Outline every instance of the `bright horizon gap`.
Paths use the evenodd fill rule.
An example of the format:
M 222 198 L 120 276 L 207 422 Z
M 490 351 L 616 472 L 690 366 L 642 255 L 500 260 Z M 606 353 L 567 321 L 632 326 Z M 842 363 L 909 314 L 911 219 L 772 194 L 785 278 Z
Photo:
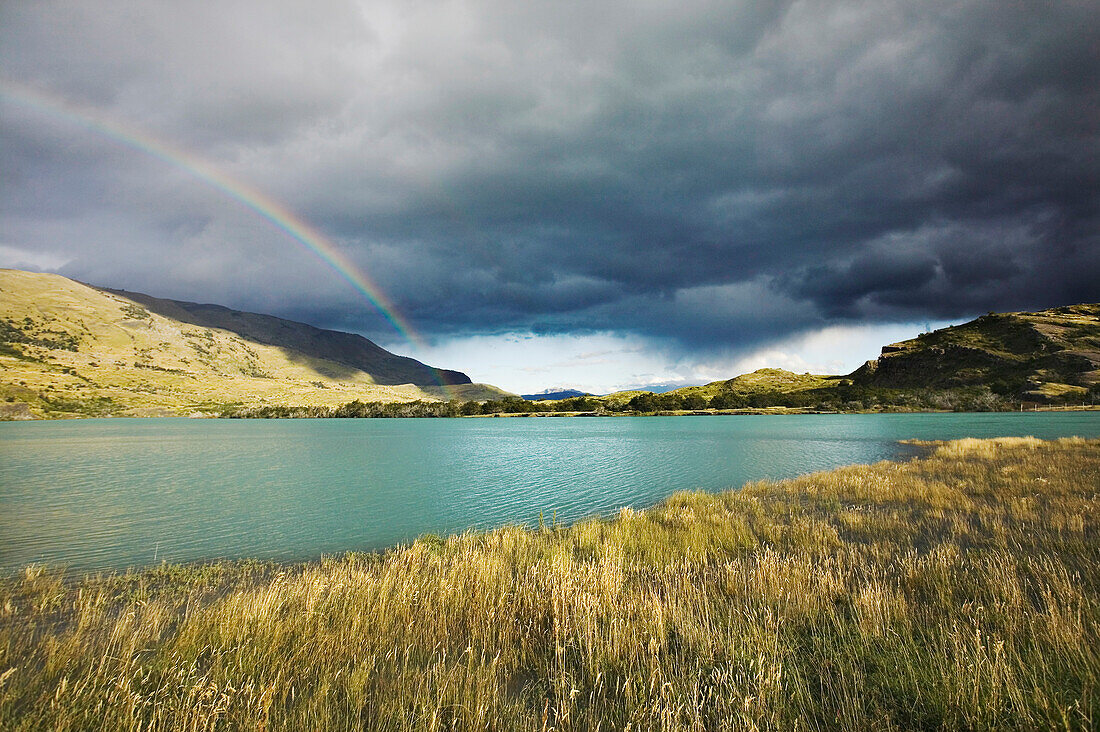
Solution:
M 580 335 L 537 335 L 523 332 L 488 336 L 480 335 L 442 339 L 402 355 L 467 373 L 474 383 L 487 383 L 516 394 L 533 394 L 549 389 L 572 389 L 599 394 L 664 384 L 693 385 L 728 379 L 763 368 L 780 368 L 791 372 L 840 375 L 851 373 L 868 360 L 879 357 L 881 346 L 915 337 L 920 333 L 971 320 L 967 318 L 959 320 L 872 325 L 830 326 L 762 346 L 716 354 L 673 355 L 672 349 L 652 340 L 609 332 Z
M 474 383 L 486 383 L 516 394 L 530 394 L 551 390 L 574 389 L 595 394 L 668 385 L 678 388 L 728 379 L 763 368 L 778 368 L 793 372 L 842 375 L 852 372 L 866 361 L 878 357 L 883 345 L 916 337 L 919 333 L 973 320 L 972 316 L 954 320 L 870 325 L 832 326 L 733 354 L 673 358 L 661 344 L 635 336 L 607 332 L 583 335 L 515 333 L 450 337 L 408 348 L 408 342 L 390 342 L 383 338 L 373 338 L 378 345 L 398 355 L 411 357 L 434 369 L 449 369 L 466 373 Z M 19 268 L 13 260 L 29 253 L 0 244 L 0 267 Z M 57 269 L 53 260 L 38 263 L 44 273 Z

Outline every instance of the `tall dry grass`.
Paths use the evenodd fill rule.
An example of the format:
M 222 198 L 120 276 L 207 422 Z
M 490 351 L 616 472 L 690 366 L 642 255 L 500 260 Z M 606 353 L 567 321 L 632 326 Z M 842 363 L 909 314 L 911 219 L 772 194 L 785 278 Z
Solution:
M 13 730 L 74 729 L 163 730 L 260 729 L 498 730 L 985 729 L 1088 728 L 1100 725 L 1100 441 L 1010 439 L 948 442 L 921 460 L 851 467 L 778 483 L 757 483 L 720 495 L 681 492 L 651 511 L 622 510 L 615 519 L 534 530 L 512 528 L 439 540 L 431 537 L 383 555 L 352 554 L 299 567 L 244 563 L 160 568 L 69 582 L 58 573 L 30 567 L 0 587 L 0 727 Z

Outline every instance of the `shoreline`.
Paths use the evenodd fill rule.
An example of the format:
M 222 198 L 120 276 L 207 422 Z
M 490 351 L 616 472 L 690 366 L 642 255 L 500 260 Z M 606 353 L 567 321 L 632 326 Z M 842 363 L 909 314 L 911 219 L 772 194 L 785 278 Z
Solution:
M 71 571 L 62 563 L 35 562 L 7 569 L 0 569 L 0 583 L 29 570 L 60 573 L 66 577 L 66 582 L 80 582 L 95 576 L 126 576 L 160 572 L 165 569 L 176 570 L 200 569 L 210 567 L 244 565 L 286 569 L 299 568 L 303 569 L 346 556 L 384 556 L 407 549 L 427 537 L 432 541 L 446 541 L 453 538 L 488 534 L 496 531 L 516 529 L 524 531 L 536 530 L 534 526 L 522 523 L 508 523 L 489 529 L 468 529 L 462 532 L 443 536 L 430 532 L 420 535 L 408 542 L 401 542 L 373 549 L 348 549 L 309 558 L 278 560 L 246 556 L 236 557 L 219 557 L 179 562 L 161 561 L 143 565 Z M 897 440 L 897 444 L 916 449 L 916 454 L 884 461 L 888 463 L 901 464 L 928 457 L 936 448 L 958 440 L 925 440 L 905 438 Z M 668 498 L 642 507 L 624 506 L 617 508 L 614 513 L 625 511 L 643 513 L 659 509 L 673 496 L 683 493 L 697 493 L 710 496 L 741 491 L 751 482 L 716 493 L 697 489 L 682 489 L 674 491 Z M 595 513 L 567 522 L 558 522 L 554 517 L 546 524 L 553 530 L 564 530 L 587 521 L 612 521 L 612 516 Z M 783 483 L 850 468 L 869 467 L 872 463 L 852 463 L 844 466 L 810 471 L 787 479 L 769 482 Z M 1039 439 L 1035 438 L 998 437 L 982 439 L 997 440 Z M 1100 437 L 1094 440 L 1100 449 Z M 1089 439 L 1075 437 L 1057 439 Z M 1043 443 L 1057 440 L 1038 440 Z
M 1100 412 L 1100 404 L 1094 405 L 1056 405 L 1032 407 L 1025 409 L 961 410 L 935 409 L 908 409 L 904 408 L 869 410 L 834 411 L 789 407 L 773 407 L 730 409 L 680 410 L 663 410 L 651 412 L 621 411 L 584 411 L 562 412 L 550 411 L 528 412 L 513 412 L 444 416 L 377 416 L 293 415 L 279 416 L 239 414 L 195 413 L 187 414 L 172 413 L 166 408 L 163 413 L 132 415 L 98 415 L 66 414 L 42 417 L 0 417 L 0 423 L 42 422 L 95 419 L 130 419 L 134 420 L 157 419 L 215 419 L 224 420 L 247 419 L 467 419 L 502 418 L 623 417 L 678 416 L 748 416 L 926 414 L 1036 413 L 1045 412 Z M 266 405 L 255 409 L 307 410 L 311 407 L 283 407 L 276 405 Z M 405 403 L 393 402 L 398 405 Z
M 290 565 L 249 561 L 152 567 L 137 572 L 89 575 L 76 579 L 33 565 L 0 581 L 1 727 L 16 729 L 91 727 L 323 729 L 361 728 L 438 729 L 440 719 L 459 728 L 683 728 L 698 720 L 736 720 L 749 727 L 1089 728 L 1100 716 L 1100 497 L 1100 439 L 997 438 L 921 443 L 927 453 L 912 460 L 849 466 L 778 482 L 759 481 L 721 494 L 680 492 L 654 507 L 564 526 L 514 527 L 443 537 L 429 535 L 382 553 L 351 553 Z
M 248 557 L 199 559 L 194 561 L 153 563 L 126 567 L 83 570 L 70 573 L 67 565 L 36 562 L 0 571 L 0 582 L 10 581 L 19 575 L 29 572 L 55 573 L 64 576 L 66 582 L 79 583 L 93 578 L 161 574 L 164 570 L 183 571 L 240 565 L 281 569 L 307 569 L 347 557 L 383 557 L 406 550 L 421 541 L 440 542 L 482 536 L 501 531 L 541 531 L 548 526 L 551 531 L 569 530 L 581 523 L 615 521 L 614 516 L 593 514 L 567 523 L 560 523 L 555 520 L 544 526 L 541 520 L 538 528 L 523 524 L 505 524 L 486 530 L 472 529 L 442 537 L 433 533 L 425 533 L 410 541 L 373 549 L 348 549 L 312 558 L 282 560 Z M 834 468 L 815 470 L 786 479 L 751 481 L 740 486 L 715 493 L 697 489 L 682 489 L 674 491 L 668 498 L 640 508 L 629 506 L 620 507 L 615 513 L 643 514 L 661 509 L 676 496 L 687 494 L 712 497 L 738 493 L 750 486 L 761 484 L 781 485 L 800 482 L 844 471 L 886 465 L 898 466 L 930 458 L 938 449 L 958 444 L 1050 444 L 1064 442 L 1085 443 L 1100 452 L 1100 438 L 1086 438 L 1071 436 L 1049 439 L 1022 437 L 967 438 L 948 440 L 898 439 L 897 444 L 917 449 L 917 453 L 908 457 L 869 463 L 853 463 Z M 528 417 L 532 414 L 512 415 L 477 415 L 472 418 L 509 416 Z M 633 416 L 629 415 L 602 415 L 607 416 Z

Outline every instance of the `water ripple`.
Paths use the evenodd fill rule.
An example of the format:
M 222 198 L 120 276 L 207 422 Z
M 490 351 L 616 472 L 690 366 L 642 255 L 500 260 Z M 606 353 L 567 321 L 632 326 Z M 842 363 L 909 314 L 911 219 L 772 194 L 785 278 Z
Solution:
M 901 455 L 898 438 L 943 439 L 1005 435 L 1100 436 L 1100 413 L 1024 414 L 815 415 L 776 417 L 704 417 L 580 419 L 196 421 L 188 420 L 93 420 L 0 424 L 0 568 L 9 569 L 37 561 L 68 565 L 78 571 L 150 564 L 156 558 L 178 561 L 247 556 L 283 559 L 313 559 L 323 552 L 382 548 L 430 532 L 441 534 L 516 523 L 535 524 L 540 514 L 566 521 L 651 505 L 680 489 L 724 490 L 760 478 L 781 478 L 849 463 L 874 461 Z

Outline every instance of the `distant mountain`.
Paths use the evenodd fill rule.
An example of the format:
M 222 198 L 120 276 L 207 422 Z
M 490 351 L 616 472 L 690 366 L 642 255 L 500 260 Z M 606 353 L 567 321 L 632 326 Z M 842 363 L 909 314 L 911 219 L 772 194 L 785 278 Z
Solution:
M 29 418 L 46 416 L 176 414 L 213 410 L 225 405 L 338 405 L 353 401 L 472 400 L 504 397 L 508 393 L 487 385 L 472 384 L 462 372 L 433 368 L 413 359 L 391 353 L 359 335 L 332 331 L 267 315 L 235 311 L 224 307 L 161 299 L 141 294 L 92 287 L 60 276 L 0 269 L 0 418 Z
M 558 390 L 552 389 L 548 389 L 540 393 L 520 395 L 523 399 L 531 401 L 540 401 L 545 400 L 550 401 L 554 401 L 583 396 L 589 396 L 589 393 L 571 389 L 562 389 Z

